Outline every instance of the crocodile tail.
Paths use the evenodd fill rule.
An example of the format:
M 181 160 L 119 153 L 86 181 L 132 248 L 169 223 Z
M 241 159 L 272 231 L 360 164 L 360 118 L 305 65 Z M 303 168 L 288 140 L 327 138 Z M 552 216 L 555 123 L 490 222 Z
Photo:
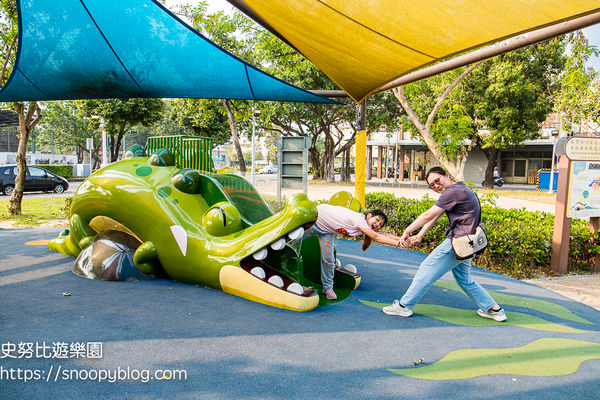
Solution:
M 89 226 L 78 214 L 73 214 L 70 220 L 70 230 L 65 234 L 61 234 L 60 236 L 49 241 L 48 248 L 54 251 L 73 257 L 77 257 L 81 250 L 91 243 L 91 239 L 95 236 L 95 232 Z

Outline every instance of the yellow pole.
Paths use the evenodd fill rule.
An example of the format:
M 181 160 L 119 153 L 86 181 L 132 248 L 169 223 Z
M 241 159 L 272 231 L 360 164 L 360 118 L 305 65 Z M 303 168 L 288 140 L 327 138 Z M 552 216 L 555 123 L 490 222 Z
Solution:
M 356 136 L 356 150 L 355 173 L 355 197 L 360 203 L 363 209 L 365 209 L 365 185 L 366 167 L 365 169 L 366 161 L 366 121 L 365 117 L 366 107 L 366 99 L 360 104 L 359 121 L 359 130 Z

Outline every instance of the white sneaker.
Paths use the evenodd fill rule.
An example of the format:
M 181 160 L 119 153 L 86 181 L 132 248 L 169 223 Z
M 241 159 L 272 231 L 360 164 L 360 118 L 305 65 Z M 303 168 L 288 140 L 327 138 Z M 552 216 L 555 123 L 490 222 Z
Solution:
M 413 315 L 413 311 L 407 308 L 400 304 L 399 300 L 395 300 L 391 305 L 383 307 L 382 310 L 385 313 L 389 315 L 394 315 L 404 317 L 409 317 Z
M 502 308 L 500 308 L 500 310 L 495 311 L 491 309 L 487 311 L 484 311 L 480 309 L 477 310 L 477 314 L 482 317 L 487 318 L 493 319 L 499 322 L 503 322 L 507 320 L 507 316 Z

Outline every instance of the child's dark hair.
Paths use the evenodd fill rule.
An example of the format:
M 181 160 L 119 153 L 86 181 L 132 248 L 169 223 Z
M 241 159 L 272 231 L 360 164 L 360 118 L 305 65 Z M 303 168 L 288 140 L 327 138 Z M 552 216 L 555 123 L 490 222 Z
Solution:
M 366 214 L 370 214 L 372 217 L 379 216 L 383 219 L 383 223 L 382 227 L 387 223 L 388 219 L 387 215 L 382 211 L 378 209 L 377 209 L 370 211 Z
M 428 182 L 428 178 L 431 173 L 436 173 L 442 175 L 446 175 L 447 171 L 443 168 L 440 166 L 435 166 L 428 170 L 428 171 L 425 178 L 426 182 Z

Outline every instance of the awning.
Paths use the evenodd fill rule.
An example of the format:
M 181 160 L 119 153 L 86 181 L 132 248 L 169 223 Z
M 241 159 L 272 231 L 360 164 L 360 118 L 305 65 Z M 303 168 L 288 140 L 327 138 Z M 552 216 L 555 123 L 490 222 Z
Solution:
M 261 71 L 227 52 L 204 37 L 180 20 L 155 0 L 17 0 L 19 16 L 19 48 L 13 72 L 4 88 L 0 92 L 0 101 L 67 100 L 101 98 L 218 98 L 327 103 L 332 101 L 293 86 Z
M 595 12 L 600 11 L 600 0 L 403 0 L 228 0 L 280 36 L 309 59 L 354 99 L 360 102 L 369 94 L 391 81 L 420 68 L 500 40 Z

